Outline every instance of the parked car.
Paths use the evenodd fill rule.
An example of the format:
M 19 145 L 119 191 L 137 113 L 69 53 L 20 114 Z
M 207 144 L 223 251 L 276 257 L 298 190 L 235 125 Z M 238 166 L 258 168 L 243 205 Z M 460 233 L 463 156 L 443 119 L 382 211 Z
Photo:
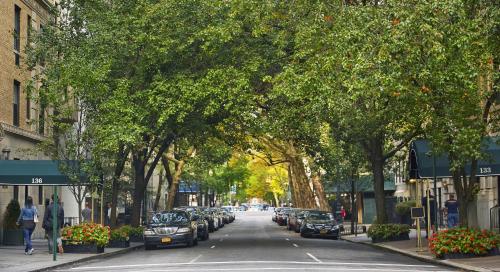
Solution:
M 340 225 L 335 221 L 330 213 L 318 211 L 309 211 L 305 213 L 305 217 L 301 224 L 300 233 L 302 237 L 311 237 L 332 238 L 336 240 L 340 237 Z
M 189 214 L 186 211 L 178 210 L 166 211 L 153 215 L 151 222 L 148 224 L 144 231 L 144 241 L 145 249 L 148 250 L 161 246 L 167 246 L 171 245 L 184 244 L 190 247 L 198 244 L 198 233 L 197 228 L 198 224 L 196 220 L 192 221 L 191 219 L 198 219 L 195 217 L 191 218 Z
M 208 223 L 208 226 L 209 232 L 213 232 L 218 230 L 219 228 L 219 222 L 218 215 L 212 210 L 206 207 L 201 208 L 201 209 L 205 219 Z
M 297 228 L 297 224 L 299 219 L 299 214 L 301 214 L 303 218 L 303 212 L 306 210 L 298 208 L 292 208 L 290 212 L 288 217 L 287 224 L 287 229 L 290 230 L 294 230 Z
M 275 208 L 272 216 L 272 221 L 275 222 L 277 221 L 277 214 L 284 208 L 279 207 L 277 208 Z
M 222 212 L 219 208 L 214 207 L 210 207 L 209 210 L 209 211 L 213 212 L 217 219 L 218 224 L 219 228 L 223 228 L 225 224 L 224 222 L 224 218 Z
M 198 223 L 197 230 L 198 234 L 198 238 L 203 241 L 208 240 L 209 236 L 209 230 L 208 221 L 206 220 L 204 215 L 199 207 L 191 207 L 188 206 L 184 207 L 180 207 L 175 209 L 178 210 L 183 210 L 185 211 L 189 214 L 191 221 L 195 221 Z
M 234 221 L 236 216 L 235 215 L 235 207 L 231 206 L 223 206 L 222 209 L 223 209 L 228 213 L 230 221 L 229 221 L 230 223 Z
M 291 211 L 291 208 L 285 207 L 286 208 L 282 208 L 277 214 L 276 221 L 278 225 L 282 226 L 286 226 L 287 224 L 288 216 Z

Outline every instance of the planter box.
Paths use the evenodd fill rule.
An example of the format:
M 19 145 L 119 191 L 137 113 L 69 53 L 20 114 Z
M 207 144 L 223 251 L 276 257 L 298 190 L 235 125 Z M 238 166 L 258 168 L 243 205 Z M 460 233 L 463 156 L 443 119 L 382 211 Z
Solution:
M 129 239 L 130 242 L 140 242 L 140 243 L 144 242 L 143 236 L 130 236 Z
M 104 247 L 99 247 L 95 244 L 85 245 L 77 245 L 67 244 L 63 242 L 64 253 L 95 253 L 95 254 L 104 252 Z
M 110 240 L 108 246 L 106 247 L 111 248 L 126 248 L 130 247 L 130 241 L 111 240 Z
M 440 259 L 458 259 L 471 258 L 489 256 L 495 256 L 500 255 L 500 250 L 497 248 L 493 248 L 495 249 L 491 249 L 486 255 L 476 255 L 472 253 L 466 253 L 468 254 L 460 253 L 450 253 L 442 254 L 444 255 L 437 257 Z
M 404 234 L 400 234 L 399 236 L 395 236 L 384 239 L 385 238 L 376 238 L 372 237 L 372 243 L 377 243 L 384 242 L 395 241 L 410 240 L 408 232 Z
M 24 245 L 24 241 L 23 232 L 21 229 L 15 230 L 5 230 L 4 228 L 3 233 L 3 244 L 6 245 L 13 245 L 15 246 Z

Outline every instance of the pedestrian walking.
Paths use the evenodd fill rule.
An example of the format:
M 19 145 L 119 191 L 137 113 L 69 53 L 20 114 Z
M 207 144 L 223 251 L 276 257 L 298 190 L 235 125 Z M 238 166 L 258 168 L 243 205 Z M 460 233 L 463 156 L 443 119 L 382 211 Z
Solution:
M 83 222 L 91 222 L 91 210 L 89 206 L 90 206 L 89 203 L 86 203 L 85 207 L 82 211 L 82 214 Z
M 25 255 L 32 255 L 34 250 L 32 246 L 31 236 L 35 228 L 38 221 L 38 213 L 36 208 L 33 204 L 33 200 L 31 196 L 27 196 L 25 203 L 25 207 L 22 208 L 17 223 L 18 225 L 22 226 L 25 245 Z
M 53 228 L 53 220 L 54 198 L 54 194 L 51 198 L 52 200 L 51 204 L 47 208 L 45 213 L 42 227 L 46 230 L 48 236 L 49 242 L 49 253 L 51 253 L 53 249 L 53 241 L 54 235 Z M 58 207 L 57 216 L 56 235 L 58 250 L 61 255 L 63 253 L 62 242 L 60 238 L 60 230 L 64 224 L 64 211 L 61 205 L 59 198 L 58 199 Z
M 448 226 L 450 228 L 452 228 L 458 225 L 459 216 L 458 211 L 459 203 L 458 201 L 454 199 L 454 195 L 450 193 L 450 199 L 445 202 L 445 206 L 447 210 L 447 214 Z
M 340 215 L 342 219 L 342 221 L 343 223 L 347 214 L 345 209 L 344 206 L 341 206 Z

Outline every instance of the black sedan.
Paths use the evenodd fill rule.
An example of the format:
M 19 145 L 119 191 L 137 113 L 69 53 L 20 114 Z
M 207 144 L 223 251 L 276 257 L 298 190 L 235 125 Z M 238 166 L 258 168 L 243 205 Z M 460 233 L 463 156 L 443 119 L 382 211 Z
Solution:
M 330 214 L 325 212 L 308 212 L 301 225 L 300 231 L 301 237 L 316 237 L 338 239 L 340 236 L 340 227 Z
M 148 250 L 161 246 L 184 244 L 190 247 L 198 244 L 197 227 L 197 221 L 191 221 L 190 216 L 187 212 L 178 210 L 176 211 L 171 211 L 159 213 L 154 215 L 150 223 L 144 231 L 144 239 L 145 249 Z
M 196 221 L 198 225 L 197 226 L 198 238 L 203 241 L 208 240 L 209 236 L 209 225 L 208 220 L 205 219 L 205 216 L 200 208 L 196 207 L 178 207 L 180 208 L 175 208 L 175 210 L 182 210 L 187 212 L 190 217 L 191 221 Z

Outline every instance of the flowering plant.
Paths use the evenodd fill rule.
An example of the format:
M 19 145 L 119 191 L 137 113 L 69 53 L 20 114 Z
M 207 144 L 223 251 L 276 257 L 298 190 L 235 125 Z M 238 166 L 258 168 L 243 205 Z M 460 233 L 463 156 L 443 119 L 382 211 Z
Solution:
M 129 239 L 129 232 L 125 229 L 123 227 L 117 229 L 111 230 L 111 234 L 110 239 L 114 241 L 128 241 Z
M 63 228 L 62 233 L 62 239 L 66 241 L 70 244 L 92 244 L 94 243 L 98 246 L 102 247 L 106 246 L 109 242 L 110 238 L 110 228 L 107 226 L 103 226 L 99 224 L 89 223 L 85 223 L 80 225 L 70 226 Z
M 490 231 L 464 228 L 452 228 L 454 229 L 445 230 L 434 234 L 429 240 L 429 250 L 437 257 L 441 257 L 445 254 L 450 253 L 473 254 L 479 256 L 488 254 L 491 250 L 500 246 L 500 236 Z

